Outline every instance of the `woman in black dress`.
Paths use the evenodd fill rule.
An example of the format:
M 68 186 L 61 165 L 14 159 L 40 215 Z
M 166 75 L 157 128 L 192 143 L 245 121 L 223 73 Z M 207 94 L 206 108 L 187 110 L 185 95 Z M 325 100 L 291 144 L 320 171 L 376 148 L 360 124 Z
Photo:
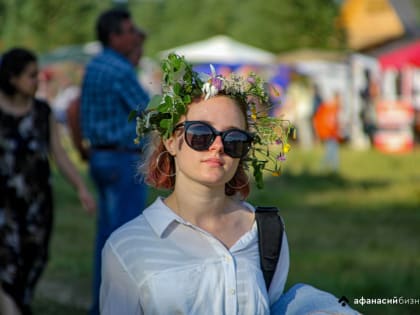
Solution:
M 14 48 L 3 54 L 0 58 L 0 285 L 0 314 L 31 314 L 30 305 L 33 295 L 34 288 L 45 267 L 48 256 L 48 248 L 52 225 L 53 209 L 49 155 L 53 156 L 58 167 L 76 189 L 83 207 L 89 212 L 93 212 L 96 206 L 93 198 L 87 189 L 82 179 L 61 145 L 56 122 L 47 103 L 35 98 L 38 82 L 38 69 L 36 56 L 26 49 Z

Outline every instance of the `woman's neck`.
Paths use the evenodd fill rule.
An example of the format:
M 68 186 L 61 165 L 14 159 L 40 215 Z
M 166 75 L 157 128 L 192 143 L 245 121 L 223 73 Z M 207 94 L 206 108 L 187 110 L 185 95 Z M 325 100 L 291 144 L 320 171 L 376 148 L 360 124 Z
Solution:
M 230 248 L 247 232 L 251 229 L 254 221 L 254 212 L 244 209 L 243 205 L 233 198 L 225 195 L 224 190 L 215 192 L 213 189 L 202 192 L 193 191 L 177 187 L 174 191 L 165 201 L 166 205 L 186 221 L 208 232 L 220 241 L 226 248 Z
M 234 202 L 231 198 L 225 195 L 224 191 L 219 188 L 210 188 L 197 185 L 196 187 L 187 189 L 177 186 L 174 191 L 164 202 L 176 213 L 181 217 L 191 223 L 200 226 L 200 222 L 210 220 L 215 220 L 221 217 L 230 211 Z
M 5 94 L 4 92 L 0 91 L 0 108 L 9 113 L 15 115 L 21 115 L 26 113 L 31 109 L 32 105 L 32 98 L 18 93 L 11 96 Z

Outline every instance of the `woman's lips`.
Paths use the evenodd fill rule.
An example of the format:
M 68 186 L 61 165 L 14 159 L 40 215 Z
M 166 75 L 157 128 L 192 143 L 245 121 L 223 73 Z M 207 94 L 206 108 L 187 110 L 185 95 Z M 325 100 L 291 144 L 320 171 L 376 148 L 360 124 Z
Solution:
M 223 166 L 224 164 L 221 159 L 217 158 L 209 158 L 204 160 L 203 161 L 203 162 L 209 165 L 214 166 Z

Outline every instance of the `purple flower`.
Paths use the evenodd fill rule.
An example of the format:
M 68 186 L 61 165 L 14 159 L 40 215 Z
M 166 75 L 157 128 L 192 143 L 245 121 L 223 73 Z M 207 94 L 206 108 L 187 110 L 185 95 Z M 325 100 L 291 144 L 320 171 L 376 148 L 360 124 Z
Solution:
M 254 84 L 255 82 L 255 78 L 253 77 L 248 77 L 247 80 L 249 83 Z
M 213 85 L 216 89 L 220 91 L 221 89 L 222 91 L 223 84 L 223 80 L 218 77 L 212 77 L 211 81 L 211 85 Z
M 277 157 L 276 159 L 279 161 L 286 161 L 286 156 L 282 153 L 280 153 Z

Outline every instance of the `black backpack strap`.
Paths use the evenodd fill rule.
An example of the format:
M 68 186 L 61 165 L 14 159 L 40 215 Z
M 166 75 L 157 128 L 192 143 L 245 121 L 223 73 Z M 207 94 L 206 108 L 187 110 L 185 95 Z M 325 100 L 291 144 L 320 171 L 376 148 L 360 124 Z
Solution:
M 277 264 L 280 254 L 284 228 L 283 220 L 279 214 L 279 210 L 275 207 L 257 207 L 255 212 L 258 229 L 259 250 L 261 267 L 268 292 Z

